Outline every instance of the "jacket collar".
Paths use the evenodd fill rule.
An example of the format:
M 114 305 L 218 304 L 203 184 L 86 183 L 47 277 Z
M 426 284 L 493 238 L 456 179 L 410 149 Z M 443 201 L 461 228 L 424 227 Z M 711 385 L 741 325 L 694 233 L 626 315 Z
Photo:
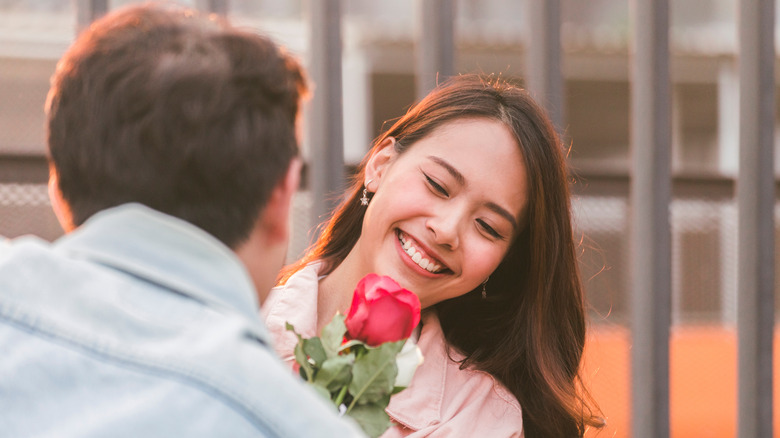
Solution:
M 190 297 L 214 308 L 240 313 L 252 323 L 256 335 L 264 342 L 268 341 L 268 333 L 257 318 L 258 300 L 256 290 L 245 268 L 234 252 L 208 233 L 183 220 L 167 215 L 139 204 L 125 204 L 97 213 L 73 232 L 59 239 L 55 244 L 56 250 L 67 252 L 74 256 L 108 266 Z

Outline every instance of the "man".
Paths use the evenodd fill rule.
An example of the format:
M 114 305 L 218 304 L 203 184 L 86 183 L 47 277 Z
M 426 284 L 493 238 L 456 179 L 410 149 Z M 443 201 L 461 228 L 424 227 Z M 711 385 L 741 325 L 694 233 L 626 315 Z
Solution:
M 258 305 L 272 285 L 286 253 L 290 202 L 299 182 L 296 123 L 301 95 L 306 93 L 302 68 L 269 40 L 188 10 L 133 6 L 99 20 L 79 37 L 57 66 L 47 104 L 50 163 L 50 197 L 67 235 L 52 244 L 28 237 L 0 245 L 0 434 L 7 436 L 136 436 L 269 436 L 360 436 L 359 430 L 291 375 L 273 354 L 268 335 L 258 316 Z

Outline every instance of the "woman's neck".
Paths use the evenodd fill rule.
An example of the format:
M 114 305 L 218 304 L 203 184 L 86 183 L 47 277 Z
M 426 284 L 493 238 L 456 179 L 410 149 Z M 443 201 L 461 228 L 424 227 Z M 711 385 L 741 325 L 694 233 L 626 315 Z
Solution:
M 355 287 L 362 276 L 355 268 L 356 264 L 353 263 L 352 251 L 348 255 L 343 262 L 338 265 L 332 272 L 319 281 L 318 286 L 317 327 L 318 334 L 326 324 L 331 321 L 334 315 L 338 312 L 345 315 L 349 311 Z

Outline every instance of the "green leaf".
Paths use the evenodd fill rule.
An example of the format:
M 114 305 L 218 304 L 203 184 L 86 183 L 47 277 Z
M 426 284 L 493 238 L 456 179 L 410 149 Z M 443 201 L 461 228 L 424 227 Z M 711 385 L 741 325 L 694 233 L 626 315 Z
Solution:
M 313 389 L 314 389 L 316 393 L 320 395 L 324 400 L 331 401 L 331 395 L 329 391 L 324 387 L 318 384 L 314 383 L 310 385 Z
M 310 363 L 309 363 L 307 355 L 303 352 L 303 342 L 301 342 L 300 335 L 298 335 L 299 341 L 296 345 L 294 349 L 294 355 L 297 363 L 300 365 L 301 369 L 305 375 L 305 379 L 309 382 L 313 382 L 314 374 L 314 370 Z
M 285 326 L 286 330 L 291 331 L 296 334 L 296 335 L 300 337 L 296 331 L 295 330 L 294 326 L 288 322 L 285 322 Z
M 337 391 L 342 387 L 348 385 L 352 377 L 351 368 L 355 358 L 353 354 L 329 358 L 322 363 L 320 368 L 315 377 L 315 383 L 327 388 L 331 392 Z
M 317 336 L 312 338 L 304 339 L 303 342 L 303 351 L 306 355 L 312 359 L 316 367 L 321 367 L 326 358 L 327 357 L 321 341 Z
M 378 437 L 384 433 L 392 424 L 389 417 L 386 413 L 383 407 L 377 405 L 370 404 L 357 406 L 347 413 L 356 421 L 367 435 L 373 438 Z
M 350 392 L 354 398 L 348 409 L 348 413 L 356 404 L 365 404 L 377 402 L 392 393 L 397 372 L 396 357 L 403 345 L 404 340 L 392 343 L 386 343 L 374 348 L 367 349 L 366 353 L 356 359 L 352 371 L 353 377 L 350 386 Z
M 393 391 L 392 389 L 391 395 L 395 395 L 395 394 L 399 393 L 407 388 L 406 386 L 394 386 Z
M 344 321 L 346 316 L 337 313 L 331 321 L 323 328 L 321 336 L 322 345 L 328 358 L 337 356 L 345 334 L 347 330 Z

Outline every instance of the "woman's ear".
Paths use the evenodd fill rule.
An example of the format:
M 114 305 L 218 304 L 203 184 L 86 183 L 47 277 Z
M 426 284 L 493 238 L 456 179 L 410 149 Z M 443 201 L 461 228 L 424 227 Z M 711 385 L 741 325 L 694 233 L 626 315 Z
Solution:
M 365 174 L 365 179 L 364 183 L 369 191 L 375 192 L 383 176 L 394 159 L 397 155 L 395 148 L 396 141 L 394 137 L 388 136 L 381 142 L 372 154 L 366 165 Z

